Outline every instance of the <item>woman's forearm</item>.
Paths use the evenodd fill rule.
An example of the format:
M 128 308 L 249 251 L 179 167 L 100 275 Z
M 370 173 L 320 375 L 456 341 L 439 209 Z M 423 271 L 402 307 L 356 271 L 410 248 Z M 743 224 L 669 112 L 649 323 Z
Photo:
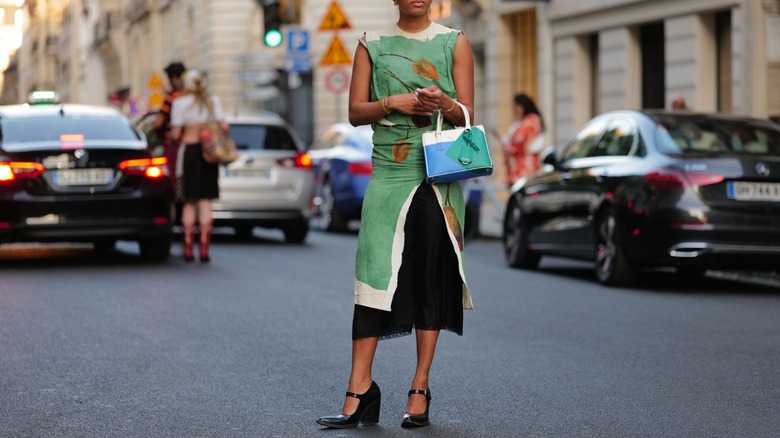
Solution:
M 349 109 L 349 121 L 354 126 L 370 124 L 379 121 L 392 111 L 391 103 L 392 101 L 392 96 L 387 97 L 377 101 L 353 103 Z

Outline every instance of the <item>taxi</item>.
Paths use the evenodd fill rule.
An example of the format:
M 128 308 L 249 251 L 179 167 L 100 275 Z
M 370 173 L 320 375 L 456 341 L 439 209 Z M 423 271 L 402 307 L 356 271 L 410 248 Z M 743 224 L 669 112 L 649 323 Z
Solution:
M 31 93 L 28 104 L 0 106 L 0 244 L 12 242 L 90 242 L 99 250 L 111 250 L 118 240 L 138 241 L 142 258 L 152 261 L 165 261 L 168 257 L 172 240 L 172 224 L 171 217 L 173 192 L 168 174 L 170 170 L 164 157 L 153 157 L 148 149 L 145 136 L 134 129 L 126 116 L 114 109 L 105 107 L 59 103 L 56 94 L 49 92 Z

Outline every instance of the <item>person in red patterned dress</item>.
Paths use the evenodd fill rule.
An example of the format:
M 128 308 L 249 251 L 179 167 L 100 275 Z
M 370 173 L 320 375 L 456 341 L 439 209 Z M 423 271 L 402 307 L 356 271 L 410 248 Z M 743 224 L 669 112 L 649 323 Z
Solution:
M 542 116 L 532 98 L 522 92 L 514 96 L 514 109 L 516 120 L 509 128 L 502 140 L 504 151 L 505 162 L 507 169 L 507 184 L 511 185 L 522 177 L 531 175 L 539 169 L 539 154 L 544 145 L 543 140 L 544 124 Z

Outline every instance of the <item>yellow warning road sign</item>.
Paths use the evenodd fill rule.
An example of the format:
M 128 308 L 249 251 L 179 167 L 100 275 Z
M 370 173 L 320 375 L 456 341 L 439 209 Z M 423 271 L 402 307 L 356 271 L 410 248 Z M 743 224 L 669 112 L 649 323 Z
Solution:
M 319 64 L 323 66 L 330 65 L 352 65 L 352 59 L 345 49 L 339 37 L 334 35 L 328 48 L 321 60 Z
M 334 0 L 331 3 L 320 25 L 320 31 L 335 30 L 347 30 L 352 28 L 345 14 L 337 2 Z
M 164 96 L 161 92 L 157 91 L 156 91 L 149 97 L 148 102 L 148 107 L 153 108 L 158 108 L 162 106 L 164 102 Z
M 165 85 L 161 76 L 159 73 L 156 72 L 151 74 L 147 83 L 147 88 L 152 89 L 163 88 Z

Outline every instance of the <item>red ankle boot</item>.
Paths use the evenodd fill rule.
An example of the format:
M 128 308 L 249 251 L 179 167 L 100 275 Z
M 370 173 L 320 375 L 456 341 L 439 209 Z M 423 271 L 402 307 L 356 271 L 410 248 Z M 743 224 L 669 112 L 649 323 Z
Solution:
M 211 239 L 211 233 L 212 229 L 211 224 L 201 224 L 200 233 L 200 244 L 199 248 L 200 252 L 200 262 L 205 263 L 210 261 L 209 252 L 209 247 Z
M 193 252 L 194 236 L 194 226 L 184 226 L 183 256 L 185 261 L 190 262 L 194 260 Z

